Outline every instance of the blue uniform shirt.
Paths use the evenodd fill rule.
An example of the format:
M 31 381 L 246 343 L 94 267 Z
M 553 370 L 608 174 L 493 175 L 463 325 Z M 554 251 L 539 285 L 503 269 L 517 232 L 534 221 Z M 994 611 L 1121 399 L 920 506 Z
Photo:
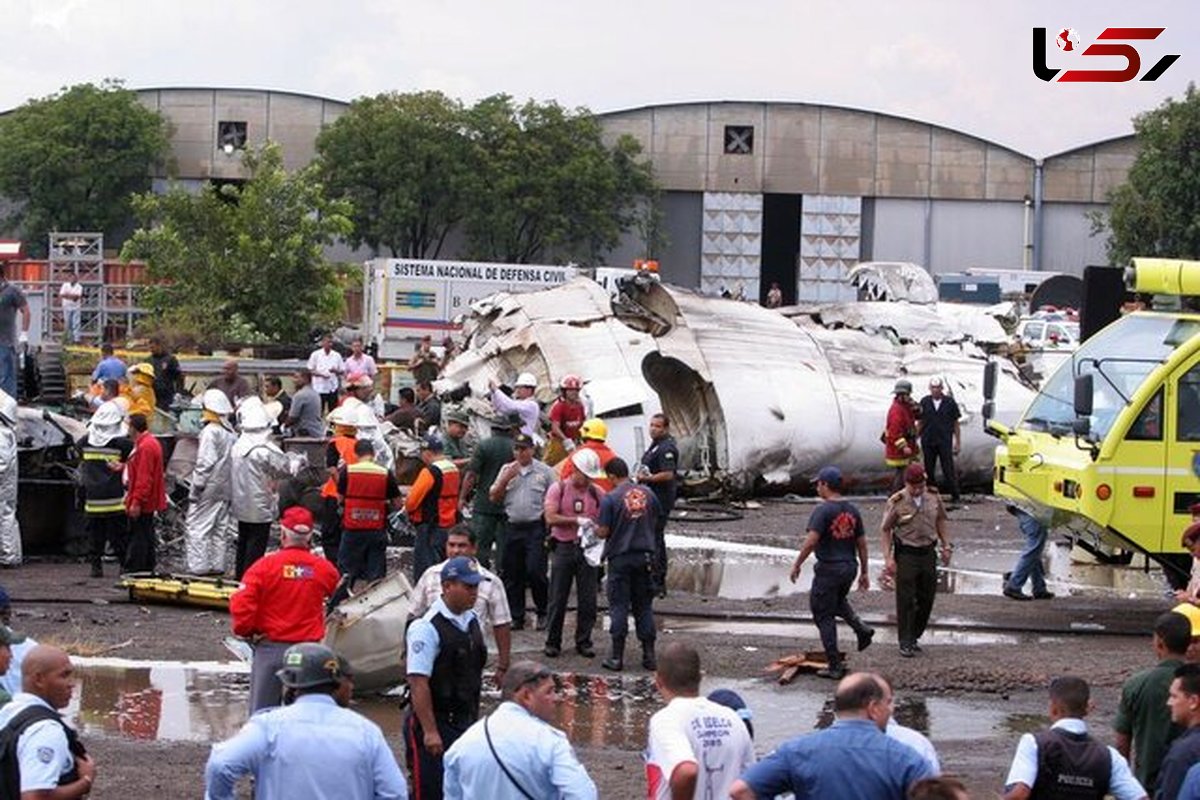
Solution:
M 819 504 L 810 515 L 806 530 L 817 532 L 820 537 L 814 553 L 819 562 L 847 562 L 854 563 L 857 559 L 857 540 L 865 534 L 860 512 L 849 501 L 839 500 L 828 500 Z
M 928 764 L 914 749 L 885 735 L 872 721 L 859 719 L 839 719 L 828 729 L 790 740 L 745 772 L 742 778 L 759 797 L 770 797 L 792 791 L 797 800 L 875 800 L 903 800 L 909 785 L 931 775 Z
M 488 719 L 487 730 L 498 755 L 517 782 L 536 798 L 556 798 L 560 800 L 596 800 L 597 789 L 578 759 L 563 732 L 534 716 L 519 704 L 509 701 L 501 704 Z M 493 800 L 522 800 L 526 797 L 504 773 L 488 745 L 484 729 L 485 720 L 478 720 L 447 750 L 444 761 L 444 800 L 470 800 L 475 797 Z
M 1196 764 L 1189 769 L 1180 790 L 1177 800 L 1200 800 L 1200 764 Z
M 434 615 L 440 614 L 445 617 L 461 630 L 466 632 L 472 620 L 477 619 L 474 610 L 469 609 L 460 615 L 454 615 L 445 604 L 444 600 L 439 598 L 420 619 L 414 620 L 409 627 L 406 639 L 407 648 L 406 663 L 407 674 L 431 676 L 440 647 L 440 638 L 431 621 Z
M 378 726 L 351 710 L 339 707 L 333 697 L 323 694 L 301 695 L 292 705 L 267 709 L 254 715 L 232 739 L 214 745 L 206 769 L 206 800 L 233 800 L 238 779 L 249 774 L 255 776 L 255 800 L 290 800 L 301 797 L 311 800 L 408 800 L 406 781 Z
M 91 377 L 93 382 L 103 381 L 108 379 L 121 380 L 125 378 L 127 373 L 127 369 L 125 363 L 120 359 L 114 356 L 109 356 L 104 358 L 98 363 L 93 372 Z

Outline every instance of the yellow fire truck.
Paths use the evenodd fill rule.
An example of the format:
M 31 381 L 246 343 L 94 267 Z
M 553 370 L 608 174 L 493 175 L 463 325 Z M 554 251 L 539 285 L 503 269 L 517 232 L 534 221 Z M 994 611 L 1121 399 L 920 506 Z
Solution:
M 1200 295 L 1200 262 L 1135 258 L 1125 277 L 1134 292 L 1156 295 L 1156 306 L 1171 304 L 1175 310 L 1138 311 L 1126 314 L 1084 342 L 1044 384 L 1014 429 L 989 419 L 985 424 L 1002 442 L 995 452 L 994 491 L 1030 512 L 1051 527 L 1069 533 L 1077 544 L 1109 562 L 1128 562 L 1134 552 L 1142 552 L 1162 564 L 1173 584 L 1185 583 L 1190 561 L 1179 540 L 1190 520 L 1189 507 L 1200 501 L 1200 314 L 1189 304 Z M 985 396 L 994 382 L 994 373 L 985 377 Z

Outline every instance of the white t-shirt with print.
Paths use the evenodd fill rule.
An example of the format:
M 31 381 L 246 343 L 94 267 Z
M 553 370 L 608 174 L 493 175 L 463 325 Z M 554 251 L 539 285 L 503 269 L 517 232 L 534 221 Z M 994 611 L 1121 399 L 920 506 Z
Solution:
M 745 724 L 735 711 L 701 697 L 676 697 L 664 708 L 654 714 L 650 720 L 646 764 L 648 788 L 647 797 L 653 800 L 671 800 L 670 777 L 680 764 L 691 762 L 697 764 L 697 780 L 694 798 L 727 797 L 732 784 L 755 760 L 753 745 Z

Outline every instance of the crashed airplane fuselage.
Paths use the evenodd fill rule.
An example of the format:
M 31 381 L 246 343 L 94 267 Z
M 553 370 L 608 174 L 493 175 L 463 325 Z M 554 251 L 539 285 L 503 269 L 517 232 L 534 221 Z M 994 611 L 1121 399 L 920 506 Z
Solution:
M 884 464 L 880 438 L 895 379 L 907 377 L 920 391 L 932 376 L 942 376 L 965 414 L 959 468 L 966 480 L 982 483 L 990 479 L 993 444 L 979 425 L 985 345 L 1007 340 L 1002 328 L 984 314 L 957 307 L 900 303 L 855 303 L 812 309 L 771 310 L 738 301 L 709 297 L 644 277 L 624 282 L 616 298 L 586 277 L 547 291 L 497 295 L 476 305 L 464 322 L 465 349 L 445 371 L 443 387 L 468 383 L 477 394 L 485 392 L 489 380 L 510 381 L 518 372 L 529 371 L 539 378 L 539 399 L 547 403 L 564 374 L 582 376 L 595 413 L 609 423 L 609 444 L 625 459 L 636 460 L 648 443 L 646 427 L 650 413 L 666 412 L 679 445 L 684 468 L 694 475 L 711 476 L 736 493 L 807 484 L 823 464 L 839 464 L 859 490 L 885 486 L 891 474 Z M 996 399 L 997 417 L 1015 419 L 1032 396 L 1009 363 L 1002 368 Z

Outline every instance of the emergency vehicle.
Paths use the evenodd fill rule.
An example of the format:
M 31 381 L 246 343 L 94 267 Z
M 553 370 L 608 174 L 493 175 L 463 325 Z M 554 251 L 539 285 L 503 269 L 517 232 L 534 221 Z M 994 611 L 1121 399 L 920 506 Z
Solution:
M 1138 310 L 1124 315 L 1081 344 L 1041 388 L 1014 429 L 989 419 L 985 424 L 1003 442 L 995 449 L 994 490 L 1054 528 L 1067 532 L 1076 543 L 1108 563 L 1126 563 L 1139 551 L 1162 564 L 1173 584 L 1185 583 L 1191 560 L 1180 543 L 1181 534 L 1191 521 L 1189 507 L 1200 500 L 1200 315 L 1190 303 L 1200 295 L 1200 262 L 1137 258 L 1125 275 L 1132 291 L 1156 296 L 1155 307 L 1172 306 L 1175 310 Z M 990 365 L 985 380 L 985 398 L 995 381 L 995 365 Z

